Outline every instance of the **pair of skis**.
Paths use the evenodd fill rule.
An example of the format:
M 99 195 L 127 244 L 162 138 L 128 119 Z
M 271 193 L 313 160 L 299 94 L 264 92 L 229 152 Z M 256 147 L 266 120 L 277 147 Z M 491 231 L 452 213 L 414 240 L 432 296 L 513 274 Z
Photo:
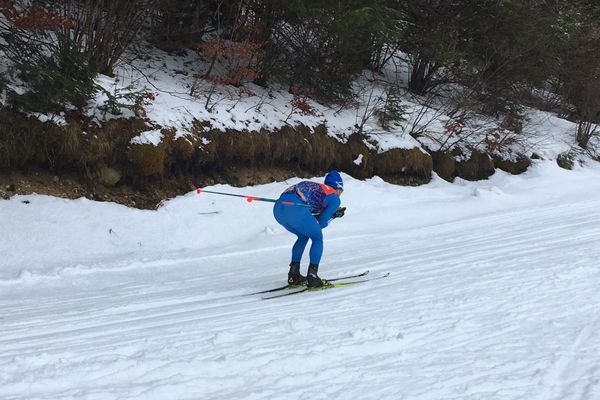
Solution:
M 362 278 L 369 274 L 369 269 L 363 272 L 358 274 L 344 276 L 327 280 L 327 284 L 321 287 L 310 288 L 303 285 L 290 285 L 290 284 L 272 289 L 251 293 L 247 296 L 265 294 L 261 299 L 271 299 L 289 296 L 307 292 L 324 290 L 339 287 L 349 286 L 383 278 L 389 276 L 389 273 L 373 278 L 368 278 L 346 282 L 340 282 L 344 280 L 351 279 Z M 300 290 L 288 291 L 282 294 L 276 292 L 284 291 L 288 289 L 298 289 Z M 273 295 L 270 293 L 276 293 L 278 294 Z

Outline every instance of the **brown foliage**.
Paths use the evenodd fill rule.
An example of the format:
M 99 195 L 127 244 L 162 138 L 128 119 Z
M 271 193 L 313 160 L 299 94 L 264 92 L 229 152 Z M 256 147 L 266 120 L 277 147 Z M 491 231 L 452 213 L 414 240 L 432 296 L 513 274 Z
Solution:
M 44 10 L 38 7 L 31 5 L 27 6 L 20 11 L 15 7 L 14 3 L 8 0 L 0 0 L 0 11 L 16 28 L 30 31 L 43 30 L 54 31 L 67 28 L 71 28 L 73 25 L 72 19 L 66 16 L 62 16 L 52 12 Z
M 315 94 L 315 89 L 304 89 L 297 85 L 291 85 L 290 92 L 292 93 L 293 97 L 290 103 L 294 109 L 298 109 L 302 114 L 310 116 L 315 116 L 319 113 L 310 105 L 309 101 L 309 97 L 313 97 Z
M 246 82 L 254 80 L 259 77 L 259 71 L 255 64 L 260 57 L 260 46 L 256 43 L 247 40 L 241 43 L 227 42 L 220 38 L 218 38 L 198 44 L 198 50 L 208 58 L 212 60 L 211 67 L 202 78 L 218 84 L 240 87 Z M 217 75 L 211 75 L 214 66 L 217 62 L 224 68 L 224 73 Z
M 460 116 L 454 120 L 448 121 L 444 126 L 444 132 L 449 136 L 456 136 L 460 134 L 463 130 L 465 125 L 465 117 L 461 115 L 462 116 Z

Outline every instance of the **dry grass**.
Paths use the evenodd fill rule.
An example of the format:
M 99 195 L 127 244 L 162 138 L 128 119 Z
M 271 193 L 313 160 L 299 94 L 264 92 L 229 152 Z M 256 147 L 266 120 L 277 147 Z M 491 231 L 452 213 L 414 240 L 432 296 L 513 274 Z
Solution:
M 161 143 L 156 146 L 152 144 L 135 144 L 131 145 L 128 154 L 129 161 L 133 164 L 135 171 L 143 177 L 154 176 L 160 176 L 164 174 L 167 157 L 167 146 L 165 143 Z
M 159 146 L 131 144 L 131 139 L 143 132 L 157 127 L 148 125 L 143 119 L 110 120 L 101 128 L 82 129 L 76 122 L 59 127 L 0 109 L 0 167 L 38 166 L 75 171 L 92 178 L 104 167 L 115 168 L 123 173 L 122 182 L 147 182 L 148 178 L 162 178 L 176 176 L 181 179 L 193 180 L 265 183 L 284 175 L 280 171 L 287 171 L 287 176 L 321 175 L 332 169 L 338 169 L 361 179 L 376 175 L 391 182 L 401 184 L 419 184 L 429 182 L 433 169 L 444 179 L 451 180 L 457 176 L 472 180 L 488 178 L 494 171 L 494 161 L 515 174 L 527 168 L 526 160 L 521 160 L 514 168 L 498 160 L 493 160 L 486 154 L 475 152 L 466 162 L 457 162 L 451 157 L 457 154 L 434 153 L 430 155 L 418 149 L 393 149 L 380 154 L 367 146 L 362 135 L 355 133 L 344 144 L 329 136 L 324 125 L 313 129 L 303 126 L 294 127 L 286 126 L 276 131 L 217 131 L 198 121 L 187 136 L 175 138 L 175 129 L 162 129 L 164 139 Z M 245 179 L 237 179 L 236 174 L 242 176 L 242 170 Z M 361 163 L 354 163 L 361 156 Z
M 219 131 L 202 122 L 196 123 L 188 135 L 175 138 L 175 129 L 162 129 L 164 140 L 157 146 L 150 144 L 131 144 L 131 139 L 142 132 L 158 128 L 141 119 L 107 121 L 101 128 L 88 127 L 82 128 L 77 122 L 59 127 L 0 108 L 0 168 L 7 168 L 3 173 L 30 170 L 45 171 L 51 176 L 68 174 L 79 178 L 81 186 L 69 194 L 75 197 L 86 193 L 91 198 L 110 199 L 138 207 L 152 207 L 156 202 L 199 186 L 222 183 L 244 186 L 284 180 L 293 176 L 307 177 L 325 174 L 328 170 L 337 169 L 360 179 L 377 175 L 392 183 L 416 185 L 428 182 L 434 169 L 442 178 L 452 181 L 456 176 L 471 180 L 484 179 L 493 174 L 495 165 L 512 173 L 521 173 L 529 166 L 529 159 L 522 157 L 512 164 L 475 151 L 468 160 L 459 162 L 454 158 L 462 154 L 456 149 L 449 153 L 425 153 L 419 149 L 393 149 L 379 154 L 367 145 L 363 136 L 355 132 L 344 144 L 329 136 L 324 125 L 313 130 L 305 126 L 293 127 L 287 126 L 275 131 Z M 121 178 L 113 188 L 103 185 L 100 178 L 102 169 L 114 169 Z M 69 185 L 60 188 L 67 192 Z M 360 156 L 362 162 L 354 164 Z
M 493 160 L 487 153 L 483 153 L 477 150 L 473 150 L 470 158 L 463 162 L 457 163 L 457 172 L 460 177 L 467 180 L 473 181 L 485 179 L 494 174 L 495 170 Z
M 369 149 L 358 134 L 352 135 L 345 144 L 327 135 L 325 127 L 321 126 L 314 130 L 301 126 L 296 128 L 285 127 L 275 132 L 241 132 L 231 131 L 223 132 L 212 130 L 202 135 L 211 143 L 203 147 L 200 163 L 206 168 L 221 172 L 233 168 L 286 168 L 289 172 L 311 174 L 322 174 L 332 169 L 340 169 L 360 178 L 364 178 L 376 174 L 390 180 L 402 183 L 421 183 L 429 181 L 433 165 L 430 156 L 417 149 L 395 149 L 379 154 Z M 359 166 L 353 162 L 362 154 L 362 161 Z

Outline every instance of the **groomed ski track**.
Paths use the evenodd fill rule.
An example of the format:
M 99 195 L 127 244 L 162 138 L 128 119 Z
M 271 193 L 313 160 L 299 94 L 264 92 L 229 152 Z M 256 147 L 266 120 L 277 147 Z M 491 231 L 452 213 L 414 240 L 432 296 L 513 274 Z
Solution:
M 281 284 L 287 272 L 288 239 L 242 243 L 211 253 L 188 250 L 144 258 L 125 258 L 20 284 L 0 283 L 0 398 L 5 400 L 122 399 L 198 399 L 207 400 L 254 399 L 335 399 L 594 400 L 600 396 L 600 191 L 583 189 L 566 197 L 543 197 L 557 188 L 535 189 L 539 194 L 510 207 L 468 212 L 459 201 L 441 207 L 458 215 L 436 224 L 427 219 L 423 225 L 404 220 L 409 210 L 386 209 L 387 216 L 376 217 L 376 211 L 348 218 L 349 229 L 340 229 L 326 239 L 322 276 L 332 277 L 369 269 L 372 277 L 390 271 L 389 278 L 358 285 L 267 301 L 242 295 Z M 427 204 L 413 211 L 427 213 Z

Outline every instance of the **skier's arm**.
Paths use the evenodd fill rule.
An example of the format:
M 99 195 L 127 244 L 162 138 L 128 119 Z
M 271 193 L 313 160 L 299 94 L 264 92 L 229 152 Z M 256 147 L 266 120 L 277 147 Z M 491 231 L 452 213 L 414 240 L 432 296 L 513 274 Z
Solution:
M 331 194 L 326 196 L 324 200 L 326 207 L 319 216 L 318 221 L 322 229 L 328 226 L 329 222 L 333 219 L 333 215 L 337 210 L 341 203 L 339 196 L 335 194 Z

